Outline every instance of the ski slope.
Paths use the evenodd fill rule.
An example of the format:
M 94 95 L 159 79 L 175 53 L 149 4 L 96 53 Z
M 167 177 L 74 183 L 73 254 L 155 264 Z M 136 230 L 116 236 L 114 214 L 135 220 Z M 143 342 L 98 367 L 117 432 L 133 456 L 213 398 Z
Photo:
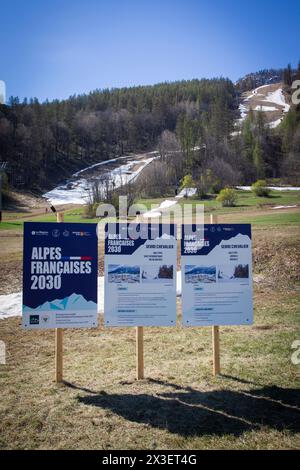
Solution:
M 143 170 L 150 163 L 158 156 L 156 151 L 155 155 L 137 160 L 133 157 L 127 156 L 117 158 L 97 163 L 83 169 L 73 174 L 71 178 L 65 183 L 44 194 L 43 197 L 48 200 L 50 204 L 54 205 L 67 204 L 74 204 L 83 205 L 88 203 L 91 190 L 94 183 L 98 181 L 101 190 L 101 184 L 104 190 L 107 184 L 116 189 L 122 185 L 133 181 Z M 96 170 L 112 163 L 121 162 L 126 158 L 127 162 L 111 170 L 103 171 L 94 173 Z M 93 176 L 84 177 L 83 174 L 93 171 Z M 139 167 L 134 170 L 137 166 Z
M 240 126 L 247 116 L 251 107 L 255 111 L 260 111 L 267 113 L 266 118 L 268 124 L 270 128 L 276 128 L 281 122 L 285 113 L 289 112 L 290 106 L 287 102 L 282 88 L 282 84 L 280 84 L 263 85 L 252 90 L 248 96 L 244 97 L 239 106 L 240 117 L 237 121 L 237 126 Z M 272 113 L 270 117 L 267 114 Z M 237 133 L 237 130 L 233 135 Z

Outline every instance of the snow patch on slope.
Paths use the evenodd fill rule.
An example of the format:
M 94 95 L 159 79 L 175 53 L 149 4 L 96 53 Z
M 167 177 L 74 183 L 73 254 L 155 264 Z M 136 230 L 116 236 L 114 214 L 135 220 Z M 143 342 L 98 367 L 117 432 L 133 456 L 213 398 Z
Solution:
M 290 105 L 285 101 L 285 97 L 283 93 L 282 88 L 279 88 L 273 92 L 268 93 L 266 97 L 263 101 L 265 101 L 276 104 L 279 106 L 281 106 L 285 109 L 283 109 L 284 112 L 288 112 L 290 108 Z
M 237 121 L 237 125 L 238 124 L 243 122 L 247 116 L 251 105 L 251 98 L 262 102 L 262 104 L 257 104 L 254 109 L 256 111 L 271 112 L 269 111 L 285 113 L 289 111 L 290 105 L 286 101 L 283 91 L 281 87 L 272 92 L 264 93 L 260 93 L 263 88 L 271 86 L 269 85 L 263 85 L 253 90 L 252 90 L 250 95 L 243 99 L 242 103 L 239 104 L 240 117 Z M 269 128 L 275 128 L 282 122 L 283 116 L 280 117 L 280 118 L 268 123 Z
M 81 178 L 77 180 L 69 182 L 63 185 L 57 187 L 43 195 L 52 205 L 66 204 L 80 204 L 82 205 L 87 203 L 89 198 L 89 192 L 91 189 L 94 181 L 100 180 L 103 178 L 103 174 L 88 180 L 85 178 Z M 119 167 L 107 172 L 106 175 L 109 176 L 111 185 L 117 188 L 124 184 L 134 181 L 143 169 L 157 157 L 151 157 L 143 160 L 133 160 Z M 72 177 L 76 177 L 84 172 L 99 166 L 113 162 L 127 157 L 118 157 L 120 158 L 113 159 L 98 163 L 77 172 Z M 137 164 L 140 164 L 139 168 L 133 172 L 132 168 Z M 103 181 L 103 190 L 106 185 Z
M 277 108 L 272 106 L 264 105 L 266 106 L 258 105 L 254 108 L 255 109 L 253 110 L 266 112 L 271 111 L 277 111 Z

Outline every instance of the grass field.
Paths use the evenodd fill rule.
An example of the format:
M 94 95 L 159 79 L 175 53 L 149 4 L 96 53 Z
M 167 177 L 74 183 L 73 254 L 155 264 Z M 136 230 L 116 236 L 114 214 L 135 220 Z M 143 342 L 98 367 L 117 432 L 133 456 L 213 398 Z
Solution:
M 7 342 L 8 364 L 0 369 L 1 391 L 1 405 L 0 444 L 1 448 L 116 449 L 228 449 L 280 449 L 299 448 L 300 415 L 299 402 L 299 369 L 291 363 L 292 343 L 298 336 L 296 332 L 296 315 L 300 304 L 293 298 L 256 291 L 255 304 L 255 325 L 251 327 L 221 327 L 221 355 L 222 375 L 214 379 L 211 374 L 211 340 L 209 328 L 145 328 L 145 356 L 146 380 L 135 382 L 135 351 L 134 330 L 129 328 L 120 329 L 70 330 L 65 331 L 65 385 L 57 386 L 53 383 L 54 363 L 54 331 L 38 332 L 22 332 L 19 319 L 3 320 L 0 325 L 2 338 Z
M 183 199 L 178 200 L 181 207 L 185 204 L 189 204 L 194 207 L 197 204 L 203 204 L 205 213 L 213 213 L 217 215 L 221 215 L 236 214 L 236 222 L 243 222 L 247 219 L 250 223 L 279 225 L 296 224 L 300 222 L 298 212 L 289 216 L 276 213 L 268 215 L 266 221 L 263 210 L 268 210 L 270 207 L 278 205 L 300 205 L 300 191 L 286 191 L 284 192 L 272 191 L 269 198 L 263 198 L 255 197 L 252 192 L 244 191 L 237 191 L 238 195 L 238 201 L 236 207 L 224 208 L 214 198 L 201 200 L 195 198 Z M 14 212 L 4 211 L 2 223 L 0 225 L 0 230 L 13 230 L 15 231 L 22 230 L 24 221 L 56 222 L 56 215 L 51 213 L 34 216 L 24 212 L 20 213 Z M 108 220 L 96 218 L 90 219 L 84 217 L 84 207 L 76 207 L 78 208 L 69 209 L 64 212 L 65 222 L 104 223 Z M 158 198 L 156 199 L 141 199 L 136 202 L 137 207 L 142 204 L 148 210 L 152 208 L 158 207 L 165 198 Z M 254 207 L 257 211 L 255 217 L 250 220 L 248 210 L 253 211 Z
M 54 331 L 22 331 L 19 318 L 0 320 L 0 340 L 5 341 L 7 350 L 7 365 L 0 365 L 1 398 L 0 403 L 0 448 L 8 449 L 184 449 L 300 449 L 300 412 L 299 389 L 300 365 L 293 364 L 291 360 L 293 342 L 300 339 L 299 317 L 300 305 L 299 240 L 299 212 L 295 210 L 274 211 L 265 207 L 259 208 L 254 200 L 250 206 L 248 198 L 247 209 L 228 209 L 219 215 L 220 222 L 251 222 L 253 231 L 254 289 L 255 321 L 252 327 L 221 327 L 221 376 L 212 378 L 211 328 L 184 328 L 180 326 L 181 303 L 178 299 L 178 323 L 176 328 L 145 328 L 145 380 L 135 381 L 135 330 L 131 328 L 104 328 L 101 317 L 98 329 L 66 330 L 64 336 L 65 384 L 58 386 L 54 383 Z M 22 238 L 20 230 L 2 231 L 0 239 L 0 287 L 2 293 L 21 289 Z M 103 246 L 100 245 L 99 274 L 103 273 Z M 81 208 L 69 212 L 67 217 L 81 217 Z
M 217 202 L 215 198 L 207 199 L 202 200 L 196 197 L 179 199 L 179 203 L 181 206 L 187 203 L 192 205 L 199 204 L 204 204 L 205 211 L 208 212 L 212 211 L 218 214 L 222 214 L 230 212 L 239 212 L 245 210 L 253 209 L 254 207 L 259 208 L 275 206 L 280 205 L 300 205 L 300 191 L 271 191 L 269 197 L 257 197 L 250 191 L 237 190 L 238 199 L 235 207 L 229 208 L 223 208 L 220 202 Z M 159 205 L 164 199 L 160 198 L 154 199 L 142 199 L 137 202 L 146 206 L 148 210 L 151 208 L 158 207 Z

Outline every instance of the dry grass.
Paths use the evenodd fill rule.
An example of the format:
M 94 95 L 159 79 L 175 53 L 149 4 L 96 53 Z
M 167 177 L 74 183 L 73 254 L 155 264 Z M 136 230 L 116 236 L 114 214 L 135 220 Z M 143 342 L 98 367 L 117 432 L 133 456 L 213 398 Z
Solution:
M 214 379 L 211 374 L 211 328 L 145 328 L 145 366 L 146 380 L 135 382 L 135 348 L 134 329 L 105 329 L 101 326 L 94 330 L 66 330 L 64 341 L 65 380 L 69 382 L 59 387 L 53 382 L 54 366 L 54 331 L 22 331 L 19 318 L 0 321 L 0 336 L 7 344 L 8 364 L 1 367 L 0 444 L 2 448 L 40 448 L 149 449 L 258 448 L 295 448 L 299 446 L 300 410 L 297 406 L 297 366 L 290 364 L 291 344 L 295 337 L 297 301 L 280 295 L 256 292 L 256 321 L 254 327 L 221 327 L 221 352 L 223 376 Z

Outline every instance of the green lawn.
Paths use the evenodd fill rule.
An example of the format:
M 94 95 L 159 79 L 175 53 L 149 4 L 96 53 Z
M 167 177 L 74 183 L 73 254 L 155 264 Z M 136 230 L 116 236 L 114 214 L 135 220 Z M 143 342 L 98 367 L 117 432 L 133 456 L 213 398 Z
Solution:
M 215 198 L 202 200 L 197 198 L 181 199 L 179 203 L 182 205 L 188 202 L 194 204 L 204 204 L 205 208 L 205 211 L 215 211 L 220 214 L 225 213 L 244 210 L 248 210 L 252 208 L 259 208 L 263 207 L 267 208 L 272 206 L 283 205 L 293 205 L 300 204 L 300 191 L 287 191 L 283 192 L 275 191 L 271 191 L 270 197 L 257 197 L 250 191 L 237 191 L 238 197 L 237 203 L 235 207 L 227 208 L 222 207 L 221 203 L 217 202 Z
M 300 212 L 296 213 L 279 213 L 277 212 L 273 214 L 252 216 L 251 215 L 239 216 L 235 218 L 235 223 L 249 223 L 255 225 L 275 225 L 273 226 L 282 225 L 300 225 Z
M 206 210 L 215 210 L 220 213 L 224 213 L 229 211 L 240 211 L 255 207 L 281 205 L 291 205 L 300 204 L 300 191 L 271 191 L 269 197 L 257 197 L 250 191 L 237 190 L 238 197 L 237 206 L 230 208 L 223 208 L 221 203 L 217 202 L 214 196 L 208 199 L 200 199 L 196 197 L 179 199 L 179 204 L 182 205 L 189 203 L 194 205 L 198 203 L 200 204 L 204 204 Z M 138 200 L 138 204 L 142 204 L 146 206 L 148 210 L 155 207 L 158 207 L 163 200 L 168 199 L 174 199 L 171 197 L 164 197 L 162 198 L 153 198 L 145 199 L 145 198 Z
M 257 197 L 250 191 L 237 191 L 238 197 L 237 203 L 235 207 L 222 207 L 221 203 L 216 201 L 215 196 L 202 200 L 196 197 L 179 199 L 178 203 L 182 206 L 186 204 L 192 204 L 193 207 L 199 204 L 203 204 L 205 212 L 213 211 L 214 214 L 224 214 L 244 211 L 255 208 L 258 209 L 263 208 L 267 209 L 270 207 L 280 205 L 300 205 L 300 191 L 286 191 L 282 192 L 276 191 L 271 191 L 270 197 Z M 144 199 L 145 198 L 138 200 L 137 204 L 144 205 L 148 210 L 159 207 L 160 204 L 166 199 L 174 199 L 172 198 L 156 198 Z

